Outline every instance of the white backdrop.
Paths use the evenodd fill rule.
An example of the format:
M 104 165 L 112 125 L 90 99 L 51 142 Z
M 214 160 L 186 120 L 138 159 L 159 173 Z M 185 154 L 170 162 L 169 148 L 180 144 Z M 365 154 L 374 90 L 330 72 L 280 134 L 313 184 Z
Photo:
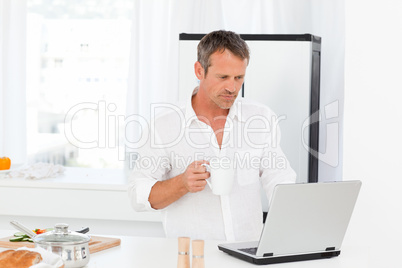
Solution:
M 2 0 L 0 3 L 0 56 L 1 63 L 0 68 L 0 156 L 7 156 L 11 158 L 14 163 L 23 163 L 26 158 L 26 113 L 25 90 L 26 64 L 25 60 L 26 50 L 26 5 L 25 0 Z
M 127 115 L 140 114 L 145 117 L 149 117 L 149 104 L 160 102 L 176 102 L 178 98 L 178 63 L 179 33 L 207 33 L 211 31 L 220 29 L 231 30 L 241 34 L 299 34 L 310 33 L 322 37 L 321 86 L 321 93 L 322 123 L 320 127 L 321 138 L 320 145 L 321 157 L 325 160 L 320 162 L 319 171 L 320 180 L 340 180 L 342 176 L 342 142 L 343 120 L 344 72 L 344 0 L 331 1 L 309 0 L 217 0 L 213 1 L 199 0 L 192 1 L 180 0 L 135 0 L 132 34 L 132 42 L 130 76 L 127 100 Z M 135 135 L 136 128 L 132 125 L 125 135 L 131 136 Z
M 370 245 L 374 242 L 382 247 L 380 251 L 371 252 L 367 257 L 369 265 L 361 267 L 399 267 L 401 263 L 399 255 L 402 249 L 400 242 L 402 235 L 402 222 L 401 211 L 402 197 L 401 193 L 402 185 L 401 167 L 402 159 L 401 155 L 402 149 L 402 111 L 401 107 L 402 93 L 402 81 L 401 74 L 402 66 L 402 2 L 398 0 L 386 0 L 382 1 L 368 0 L 346 1 L 346 35 L 345 88 L 344 178 L 349 180 L 358 179 L 363 181 L 362 189 L 355 209 L 351 227 L 348 231 L 355 241 L 359 241 L 363 245 Z M 378 262 L 371 260 L 374 254 L 387 257 Z

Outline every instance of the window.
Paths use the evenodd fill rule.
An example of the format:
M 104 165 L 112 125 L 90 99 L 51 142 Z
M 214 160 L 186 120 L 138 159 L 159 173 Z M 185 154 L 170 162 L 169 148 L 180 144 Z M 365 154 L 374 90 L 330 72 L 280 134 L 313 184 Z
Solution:
M 102 121 L 106 118 L 102 112 L 124 115 L 129 61 L 131 17 L 133 6 L 133 0 L 27 0 L 28 11 L 27 24 L 27 138 L 29 162 L 49 162 L 71 166 L 102 168 L 123 168 L 123 162 L 118 160 L 118 134 L 122 132 L 109 125 Z M 65 132 L 67 127 L 76 140 L 93 146 L 74 146 Z

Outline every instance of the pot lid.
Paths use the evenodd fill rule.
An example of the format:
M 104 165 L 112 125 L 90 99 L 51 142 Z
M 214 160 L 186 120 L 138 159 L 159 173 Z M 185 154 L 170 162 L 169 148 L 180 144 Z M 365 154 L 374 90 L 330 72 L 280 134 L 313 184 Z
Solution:
M 53 243 L 58 244 L 60 243 L 64 245 L 65 244 L 79 244 L 89 242 L 90 238 L 88 235 L 83 234 L 68 230 L 69 225 L 64 223 L 60 223 L 55 225 L 55 229 L 52 231 L 48 232 L 38 235 L 34 238 L 34 242 L 41 244 L 50 244 L 48 243 L 55 244 Z

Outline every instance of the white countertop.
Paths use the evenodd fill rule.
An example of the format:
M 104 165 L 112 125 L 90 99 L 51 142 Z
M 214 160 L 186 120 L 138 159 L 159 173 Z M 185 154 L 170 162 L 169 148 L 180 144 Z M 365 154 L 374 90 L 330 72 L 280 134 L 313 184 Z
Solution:
M 368 181 L 364 182 L 341 249 L 341 255 L 331 259 L 309 261 L 272 265 L 267 267 L 294 268 L 323 268 L 376 268 L 380 267 L 391 268 L 402 267 L 402 261 L 400 257 L 402 250 L 402 219 L 399 215 L 401 210 L 402 198 L 400 191 L 400 180 L 396 178 L 382 183 Z M 177 243 L 176 239 L 155 238 L 131 236 L 114 236 L 122 239 L 121 246 L 93 254 L 87 268 L 134 267 L 176 267 L 177 261 Z M 103 169 L 99 176 L 104 177 L 78 175 L 75 182 L 68 179 L 63 183 L 63 178 L 59 178 L 28 182 L 29 187 L 53 187 L 63 184 L 69 187 L 76 187 L 80 186 L 108 188 L 115 187 L 124 195 L 124 174 L 122 173 L 123 179 L 110 180 L 105 177 L 107 173 Z M 219 251 L 217 247 L 218 241 L 206 241 L 205 252 L 205 267 L 209 268 L 218 267 L 258 267 Z M 2 194 L 7 194 L 11 188 L 20 184 L 26 185 L 26 181 L 0 179 L 0 186 L 9 185 Z M 13 233 L 13 230 L 0 230 L 0 237 L 6 237 Z M 96 186 L 89 186 L 95 182 L 103 182 Z M 119 203 L 127 202 L 122 198 Z M 75 174 L 72 168 L 70 175 Z M 107 214 L 108 219 L 111 219 L 111 215 Z M 135 225 L 128 228 L 136 229 Z M 42 189 L 41 196 L 46 189 Z M 20 191 L 20 187 L 14 189 Z M 54 209 L 48 213 L 54 213 Z M 52 225 L 56 221 L 50 221 Z M 9 220 L 8 215 L 5 220 Z M 30 217 L 34 217 L 30 215 L 25 216 Z
M 177 239 L 138 237 L 120 236 L 121 240 L 121 245 L 116 247 L 92 254 L 87 268 L 108 268 L 113 267 L 126 268 L 139 267 L 144 268 L 177 267 Z M 316 260 L 290 263 L 269 265 L 269 267 L 294 268 L 323 268 L 346 268 L 344 267 L 357 268 L 368 267 L 369 258 L 366 258 L 368 254 L 368 249 L 352 246 L 345 246 L 340 256 L 329 259 Z M 217 268 L 228 267 L 232 268 L 243 267 L 257 267 L 255 265 L 233 257 L 219 250 L 217 245 L 223 242 L 219 241 L 205 241 L 205 248 L 204 253 L 205 267 L 211 268 L 215 267 Z M 13 230 L 0 230 L 1 237 L 8 236 L 14 232 Z
M 295 268 L 376 268 L 380 267 L 391 268 L 402 267 L 400 256 L 402 249 L 402 221 L 400 215 L 400 206 L 402 199 L 399 188 L 391 184 L 364 183 L 343 243 L 340 256 L 329 259 L 270 265 L 266 267 Z M 156 238 L 131 236 L 112 236 L 122 238 L 121 246 L 92 254 L 90 263 L 86 268 L 104 268 L 117 267 L 121 268 L 142 267 L 177 267 L 177 239 Z M 209 268 L 218 267 L 216 268 L 227 267 L 233 268 L 240 267 L 259 267 L 235 258 L 218 250 L 216 241 L 205 241 L 205 267 Z M 0 237 L 10 236 L 14 231 L 10 230 L 0 230 Z
M 0 186 L 11 187 L 47 188 L 79 189 L 102 190 L 126 191 L 127 187 L 127 179 L 124 170 L 112 169 L 77 168 L 73 167 L 66 167 L 63 175 L 52 178 L 40 179 L 32 180 L 34 179 L 14 178 L 0 178 Z
M 124 169 L 104 169 L 82 168 L 66 167 L 63 174 L 53 178 L 37 179 L 27 179 L 19 177 L 11 178 L 0 178 L 0 203 L 7 203 L 7 207 L 2 207 L 0 215 L 17 216 L 66 218 L 79 219 L 114 220 L 125 221 L 145 221 L 160 222 L 160 213 L 150 212 L 137 212 L 132 209 L 127 192 L 127 177 Z M 15 198 L 23 196 L 25 198 Z M 25 200 L 30 200 L 29 204 Z

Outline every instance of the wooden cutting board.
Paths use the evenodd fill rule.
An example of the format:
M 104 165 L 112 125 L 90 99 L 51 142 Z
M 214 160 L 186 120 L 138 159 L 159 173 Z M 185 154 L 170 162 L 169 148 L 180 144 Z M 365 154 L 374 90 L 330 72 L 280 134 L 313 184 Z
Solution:
M 90 254 L 91 254 L 107 249 L 118 246 L 121 244 L 121 240 L 117 238 L 106 237 L 96 236 L 91 236 L 91 240 L 89 242 L 89 248 Z M 13 237 L 6 237 L 4 238 L 0 238 L 0 248 L 7 248 L 16 249 L 22 247 L 34 248 L 36 244 L 29 242 L 10 242 L 9 239 Z

